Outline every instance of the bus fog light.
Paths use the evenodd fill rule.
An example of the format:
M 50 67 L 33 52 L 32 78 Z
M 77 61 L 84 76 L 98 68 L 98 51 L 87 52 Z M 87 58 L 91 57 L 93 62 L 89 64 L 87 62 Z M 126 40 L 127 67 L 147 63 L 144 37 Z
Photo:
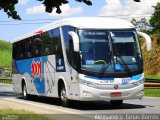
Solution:
M 141 92 L 142 96 L 144 93 L 143 89 Z
M 86 96 L 87 96 L 87 92 L 85 91 L 83 91 L 83 95 Z

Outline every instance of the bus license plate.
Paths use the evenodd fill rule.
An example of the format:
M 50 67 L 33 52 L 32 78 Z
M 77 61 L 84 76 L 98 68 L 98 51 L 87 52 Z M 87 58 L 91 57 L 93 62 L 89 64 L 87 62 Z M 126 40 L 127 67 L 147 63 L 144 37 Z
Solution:
M 109 95 L 112 97 L 118 97 L 122 96 L 122 93 L 120 92 L 113 92 Z

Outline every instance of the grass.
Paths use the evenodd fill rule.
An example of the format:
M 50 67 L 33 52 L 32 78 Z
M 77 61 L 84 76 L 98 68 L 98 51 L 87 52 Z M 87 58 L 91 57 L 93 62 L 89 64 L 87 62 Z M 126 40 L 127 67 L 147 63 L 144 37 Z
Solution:
M 145 73 L 145 78 L 148 79 L 155 79 L 160 80 L 160 75 L 146 75 Z
M 160 97 L 160 89 L 144 89 L 144 94 L 145 96 L 156 97 Z
M 48 118 L 41 115 L 38 115 L 32 112 L 27 111 L 23 110 L 19 110 L 7 109 L 0 109 L 0 119 L 3 120 L 50 120 Z
M 0 50 L 0 58 L 1 56 L 0 61 L 0 67 L 4 68 L 5 67 L 11 67 L 11 50 Z
M 12 60 L 11 62 L 12 58 L 12 44 L 8 42 L 0 40 L 0 68 L 11 68 L 11 66 Z

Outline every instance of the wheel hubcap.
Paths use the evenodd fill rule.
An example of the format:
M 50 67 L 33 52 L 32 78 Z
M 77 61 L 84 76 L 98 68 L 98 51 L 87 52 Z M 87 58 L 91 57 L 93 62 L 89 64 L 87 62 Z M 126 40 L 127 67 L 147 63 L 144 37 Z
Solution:
M 26 92 L 26 87 L 24 86 L 23 94 L 25 98 L 27 93 Z
M 63 89 L 61 92 L 61 98 L 64 102 L 65 101 L 67 100 L 66 95 L 66 91 Z

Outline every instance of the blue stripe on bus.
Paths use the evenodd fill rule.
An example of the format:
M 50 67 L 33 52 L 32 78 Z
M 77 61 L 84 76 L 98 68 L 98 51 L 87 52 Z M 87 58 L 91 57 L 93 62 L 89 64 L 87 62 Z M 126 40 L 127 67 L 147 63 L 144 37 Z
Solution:
M 143 74 L 140 74 L 130 77 L 130 80 L 137 80 L 141 79 L 142 75 Z

